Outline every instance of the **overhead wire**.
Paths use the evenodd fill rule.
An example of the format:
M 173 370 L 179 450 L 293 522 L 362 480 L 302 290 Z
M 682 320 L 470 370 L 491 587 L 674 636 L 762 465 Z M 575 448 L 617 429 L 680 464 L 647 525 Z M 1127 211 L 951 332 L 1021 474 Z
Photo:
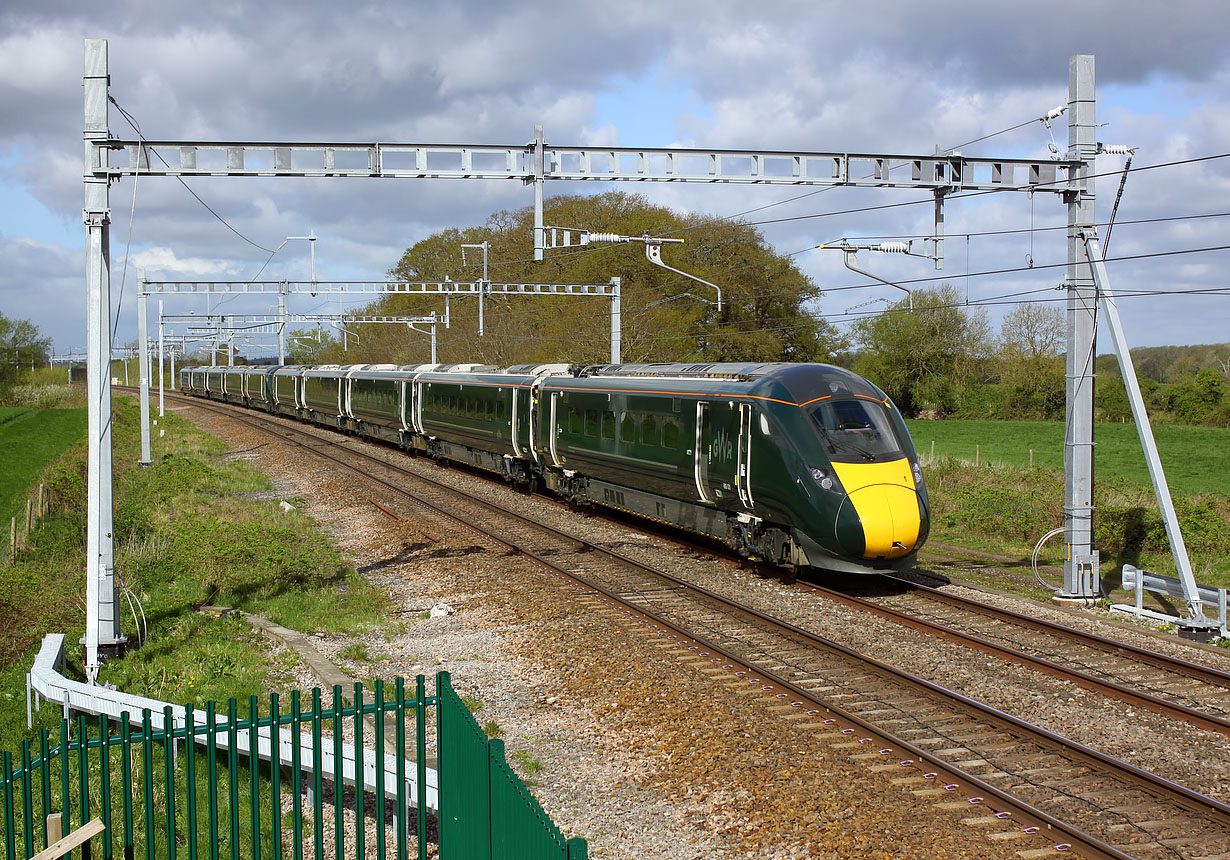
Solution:
M 275 249 L 268 248 L 249 238 L 228 222 L 207 203 L 185 182 L 183 178 L 177 175 L 176 178 L 185 189 L 212 215 L 229 230 L 245 242 L 260 250 L 271 253 L 276 253 Z M 114 97 L 109 95 L 108 99 L 117 109 L 138 135 L 147 151 L 154 153 L 165 166 L 170 170 L 170 165 L 155 146 L 150 145 L 133 116 L 119 104 Z

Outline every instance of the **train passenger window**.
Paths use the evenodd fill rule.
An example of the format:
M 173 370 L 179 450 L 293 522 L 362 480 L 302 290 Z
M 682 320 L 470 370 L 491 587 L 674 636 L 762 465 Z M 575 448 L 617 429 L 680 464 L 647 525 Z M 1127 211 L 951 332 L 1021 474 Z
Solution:
M 582 434 L 582 419 L 580 410 L 574 407 L 569 409 L 569 423 L 568 428 L 570 433 L 578 435 Z
M 616 424 L 615 415 L 611 412 L 603 412 L 601 416 L 602 428 L 602 438 L 610 440 L 614 440 L 616 436 L 615 428 Z
M 671 417 L 664 420 L 663 429 L 663 446 L 669 449 L 673 449 L 677 447 L 679 431 L 677 419 Z
M 635 442 L 636 420 L 630 413 L 623 413 L 620 428 L 620 441 L 627 442 Z
M 588 409 L 585 412 L 585 434 L 591 436 L 597 436 L 599 431 L 598 418 L 598 413 L 596 410 Z
M 658 445 L 657 425 L 654 416 L 645 416 L 641 423 L 641 443 L 649 445 Z
M 457 414 L 457 398 L 453 397 L 449 397 L 449 406 L 448 410 L 450 414 Z

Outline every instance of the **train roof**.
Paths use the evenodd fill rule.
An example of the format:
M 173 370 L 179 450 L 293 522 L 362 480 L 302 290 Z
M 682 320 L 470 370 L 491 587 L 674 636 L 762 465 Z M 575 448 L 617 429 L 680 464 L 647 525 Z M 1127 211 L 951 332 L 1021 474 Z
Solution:
M 615 376 L 724 379 L 751 381 L 798 365 L 791 363 L 722 363 L 664 363 L 596 365 L 585 367 L 577 375 L 582 377 Z

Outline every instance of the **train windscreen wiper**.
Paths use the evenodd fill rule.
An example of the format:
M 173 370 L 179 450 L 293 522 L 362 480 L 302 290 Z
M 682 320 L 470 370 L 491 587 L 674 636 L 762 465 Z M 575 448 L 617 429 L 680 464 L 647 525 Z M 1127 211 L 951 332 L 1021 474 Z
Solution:
M 815 422 L 831 448 L 831 449 L 839 446 L 852 451 L 858 454 L 869 461 L 873 461 L 877 458 L 873 452 L 849 440 L 836 438 L 832 433 L 821 421 Z

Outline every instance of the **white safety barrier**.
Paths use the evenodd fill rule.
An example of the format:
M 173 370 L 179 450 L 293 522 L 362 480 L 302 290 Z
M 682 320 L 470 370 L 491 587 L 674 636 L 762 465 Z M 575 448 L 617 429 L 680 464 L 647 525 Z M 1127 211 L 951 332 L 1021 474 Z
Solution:
M 1177 616 L 1154 611 L 1143 608 L 1143 592 L 1148 591 L 1169 596 L 1181 600 L 1185 597 L 1181 581 L 1177 578 L 1148 572 L 1126 563 L 1122 569 L 1122 588 L 1134 592 L 1134 605 L 1112 604 L 1110 611 L 1135 615 L 1169 623 L 1181 624 L 1186 620 Z M 1227 619 L 1227 589 L 1197 585 L 1202 605 L 1216 611 L 1218 632 L 1223 637 L 1228 636 Z
M 182 706 L 67 679 L 58 670 L 63 664 L 65 653 L 65 638 L 63 634 L 52 634 L 45 637 L 28 677 L 27 706 L 29 715 L 31 691 L 49 701 L 60 705 L 66 710 L 96 715 L 103 714 L 118 722 L 127 712 L 129 723 L 142 726 L 144 710 L 149 709 L 152 727 L 159 732 L 164 728 L 164 708 L 170 706 L 173 726 L 179 730 L 186 725 L 186 709 Z M 398 755 L 385 753 L 383 758 L 385 797 L 397 798 Z M 362 780 L 366 791 L 376 792 L 377 757 L 375 751 L 363 748 Z M 341 772 L 346 783 L 355 784 L 355 747 L 349 743 L 342 743 Z M 405 778 L 405 796 L 412 806 L 417 796 L 417 764 L 408 760 L 403 763 Z M 288 728 L 278 732 L 279 761 L 284 766 L 290 765 L 295 740 Z M 330 780 L 336 772 L 332 739 L 319 750 L 322 777 Z M 426 771 L 427 808 L 438 812 L 438 774 L 429 767 Z M 271 760 L 272 734 L 269 727 L 259 727 L 257 738 L 257 753 L 262 760 Z M 314 755 L 312 736 L 305 734 L 298 738 L 301 766 L 308 771 Z M 249 748 L 249 730 L 243 729 L 236 732 L 236 750 L 245 756 Z M 205 726 L 207 715 L 204 710 L 193 710 L 195 725 Z M 219 749 L 227 749 L 227 732 L 216 733 L 215 742 Z M 219 714 L 214 718 L 217 725 L 226 726 L 226 714 Z M 198 742 L 205 742 L 203 734 L 198 737 Z

